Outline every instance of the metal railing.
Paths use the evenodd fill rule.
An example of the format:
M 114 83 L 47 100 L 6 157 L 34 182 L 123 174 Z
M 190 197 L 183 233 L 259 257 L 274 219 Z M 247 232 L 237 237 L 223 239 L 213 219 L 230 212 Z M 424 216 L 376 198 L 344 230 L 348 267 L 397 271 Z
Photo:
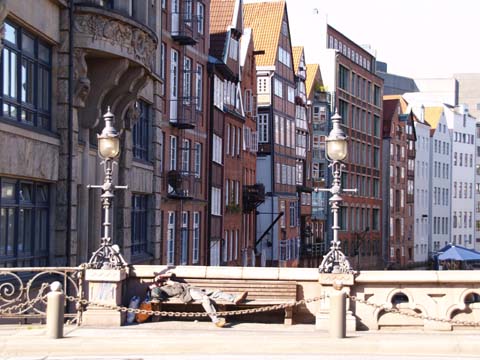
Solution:
M 46 315 L 46 303 L 45 296 L 48 292 L 48 288 L 47 284 L 57 281 L 61 283 L 66 294 L 81 299 L 84 297 L 84 266 L 78 267 L 30 267 L 8 268 L 0 268 L 0 324 L 16 320 L 23 323 L 29 323 L 33 321 L 37 321 L 44 322 Z M 68 323 L 80 323 L 83 308 L 70 303 L 65 303 L 65 318 Z

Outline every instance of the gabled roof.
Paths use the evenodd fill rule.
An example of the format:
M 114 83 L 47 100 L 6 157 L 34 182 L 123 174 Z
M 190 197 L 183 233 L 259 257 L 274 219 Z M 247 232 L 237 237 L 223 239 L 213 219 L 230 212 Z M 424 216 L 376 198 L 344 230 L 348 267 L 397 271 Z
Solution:
M 387 138 L 391 137 L 391 129 L 394 115 L 397 111 L 399 105 L 400 99 L 395 97 L 389 98 L 384 97 L 383 104 L 383 138 Z
M 209 54 L 218 59 L 223 61 L 227 50 L 228 42 L 228 36 L 230 29 L 234 29 L 237 27 L 238 21 L 239 11 L 236 11 L 236 7 L 242 6 L 240 0 L 210 0 L 210 49 Z M 237 30 L 241 32 L 242 28 Z
M 406 100 L 402 95 L 386 95 L 384 96 L 383 97 L 384 101 L 387 100 L 392 100 L 396 99 L 400 100 L 401 112 L 404 113 L 411 111 L 413 117 L 413 121 L 421 123 L 425 125 L 430 126 L 430 124 L 426 120 L 425 118 L 423 123 L 412 110 L 409 104 Z
M 424 117 L 426 121 L 430 124 L 432 130 L 436 129 L 440 121 L 442 113 L 443 113 L 443 107 L 425 107 L 425 115 Z
M 254 46 L 256 51 L 263 51 L 266 53 L 256 56 L 256 66 L 274 66 L 277 56 L 278 48 L 278 44 L 280 36 L 282 23 L 286 7 L 285 1 L 271 2 L 249 3 L 244 5 L 244 22 L 245 26 L 253 29 Z
M 312 96 L 315 89 L 315 85 L 322 86 L 323 86 L 323 81 L 321 75 L 320 68 L 318 64 L 307 64 L 306 67 L 306 80 L 305 82 L 307 99 L 311 99 Z
M 300 60 L 304 50 L 304 47 L 302 46 L 294 46 L 293 48 L 292 46 L 293 64 L 295 73 L 297 73 L 297 72 L 299 69 Z

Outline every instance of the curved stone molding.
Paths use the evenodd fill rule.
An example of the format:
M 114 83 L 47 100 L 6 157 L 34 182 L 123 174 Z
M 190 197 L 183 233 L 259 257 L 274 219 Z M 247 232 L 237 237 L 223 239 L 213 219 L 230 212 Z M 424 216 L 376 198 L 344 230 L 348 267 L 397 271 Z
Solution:
M 108 52 L 114 52 L 121 56 L 128 57 L 133 60 L 140 63 L 151 71 L 154 69 L 155 61 L 155 53 L 158 41 L 155 36 L 139 24 L 135 24 L 133 20 L 123 21 L 119 18 L 119 14 L 114 17 L 107 16 L 107 13 L 88 8 L 88 13 L 81 12 L 76 14 L 74 24 L 77 37 L 87 36 L 92 40 L 88 43 L 79 38 L 76 44 L 80 47 L 95 49 Z M 105 44 L 111 46 L 107 48 Z

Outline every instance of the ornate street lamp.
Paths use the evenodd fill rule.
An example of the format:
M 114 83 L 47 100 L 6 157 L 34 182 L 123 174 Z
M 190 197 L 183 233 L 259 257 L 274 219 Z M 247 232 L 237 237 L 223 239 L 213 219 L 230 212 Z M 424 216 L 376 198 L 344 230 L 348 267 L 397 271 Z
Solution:
M 105 176 L 103 185 L 88 185 L 87 188 L 98 188 L 102 190 L 101 200 L 104 212 L 103 233 L 100 248 L 94 252 L 88 263 L 88 268 L 118 269 L 128 265 L 120 253 L 120 247 L 112 242 L 111 233 L 110 211 L 114 195 L 114 189 L 127 189 L 129 186 L 116 186 L 112 184 L 113 176 L 113 166 L 120 153 L 120 143 L 119 134 L 112 124 L 114 116 L 110 111 L 110 107 L 108 107 L 107 113 L 103 115 L 105 122 L 105 126 L 100 135 L 97 135 L 98 143 L 98 154 L 104 160 L 100 163 L 104 165 Z
M 341 116 L 336 112 L 332 117 L 332 129 L 326 139 L 326 156 L 332 169 L 333 179 L 332 185 L 330 189 L 322 189 L 316 188 L 315 191 L 323 191 L 330 192 L 332 195 L 329 200 L 331 206 L 333 217 L 333 238 L 329 252 L 325 255 L 319 268 L 319 272 L 324 273 L 353 273 L 354 271 L 351 267 L 349 262 L 341 250 L 340 243 L 338 236 L 338 232 L 340 228 L 338 221 L 338 213 L 340 208 L 340 204 L 343 200 L 340 194 L 342 192 L 341 183 L 341 176 L 342 170 L 345 166 L 342 162 L 348 156 L 348 148 L 347 137 L 340 126 Z M 343 189 L 343 192 L 356 192 L 356 189 Z

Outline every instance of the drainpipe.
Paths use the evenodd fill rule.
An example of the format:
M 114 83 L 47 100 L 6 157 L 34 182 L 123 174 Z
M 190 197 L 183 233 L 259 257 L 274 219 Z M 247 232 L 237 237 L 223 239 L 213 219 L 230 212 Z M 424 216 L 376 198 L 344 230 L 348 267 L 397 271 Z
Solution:
M 68 59 L 69 63 L 68 74 L 68 127 L 68 149 L 67 172 L 67 223 L 66 246 L 66 266 L 70 265 L 71 248 L 72 214 L 72 191 L 71 187 L 73 178 L 73 116 L 73 55 L 74 48 L 73 21 L 74 14 L 73 10 L 74 6 L 73 0 L 69 0 L 69 8 L 68 12 L 69 20 L 69 52 Z

